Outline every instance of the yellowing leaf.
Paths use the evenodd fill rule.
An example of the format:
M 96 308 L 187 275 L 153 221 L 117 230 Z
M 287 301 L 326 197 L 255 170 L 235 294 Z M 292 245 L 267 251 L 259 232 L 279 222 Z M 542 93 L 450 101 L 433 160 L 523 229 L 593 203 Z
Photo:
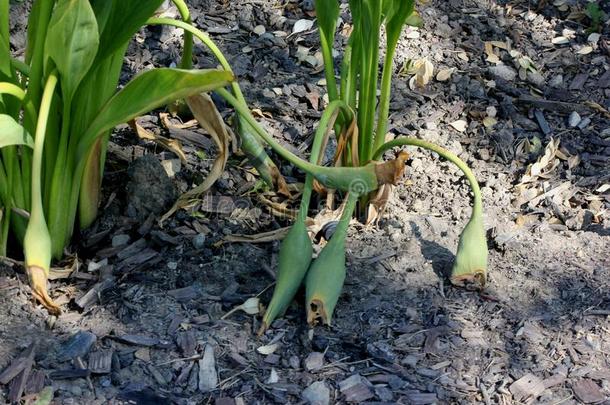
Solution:
M 417 87 L 422 88 L 426 86 L 429 82 L 433 76 L 434 70 L 434 65 L 426 58 L 424 58 L 419 60 L 414 63 L 415 74 L 414 79 L 415 77 L 414 83 Z

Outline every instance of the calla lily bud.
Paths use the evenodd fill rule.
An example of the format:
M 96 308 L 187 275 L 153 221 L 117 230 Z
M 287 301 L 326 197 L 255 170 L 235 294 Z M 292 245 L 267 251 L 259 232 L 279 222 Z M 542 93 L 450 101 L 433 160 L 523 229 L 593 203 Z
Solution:
M 358 198 L 358 194 L 350 192 L 340 220 L 331 239 L 312 264 L 307 274 L 306 285 L 307 320 L 311 326 L 319 321 L 327 325 L 331 324 L 332 315 L 339 298 L 346 276 L 345 242 L 348 226 Z
M 451 275 L 451 283 L 457 286 L 480 289 L 485 286 L 487 278 L 487 266 L 488 252 L 485 231 L 483 224 L 482 215 L 474 213 L 461 235 L 456 256 Z
M 273 295 L 265 314 L 259 332 L 259 336 L 267 330 L 272 322 L 279 316 L 283 315 L 292 301 L 304 279 L 312 259 L 313 248 L 304 221 L 301 217 L 292 227 L 282 242 L 280 249 L 279 260 L 279 265 L 276 284 Z

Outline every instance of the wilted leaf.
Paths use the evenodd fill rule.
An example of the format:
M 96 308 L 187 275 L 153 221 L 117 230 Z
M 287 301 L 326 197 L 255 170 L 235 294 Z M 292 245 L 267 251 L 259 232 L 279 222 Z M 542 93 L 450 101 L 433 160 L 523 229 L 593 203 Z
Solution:
M 456 120 L 458 121 L 451 122 L 449 125 L 459 132 L 464 132 L 467 128 L 468 124 L 467 121 L 463 120 Z
M 495 54 L 493 48 L 493 44 L 490 42 L 485 42 L 484 46 L 487 57 L 486 60 L 491 63 L 497 64 L 501 63 L 501 61 L 499 57 Z
M 172 208 L 161 218 L 161 222 L 165 221 L 170 216 L 179 209 L 188 205 L 191 200 L 197 197 L 206 191 L 214 184 L 224 171 L 229 154 L 229 145 L 231 137 L 225 124 L 210 96 L 206 94 L 201 94 L 196 96 L 191 96 L 186 99 L 187 103 L 193 114 L 202 127 L 213 139 L 218 149 L 218 155 L 212 166 L 206 179 L 202 184 L 180 196 Z
M 140 139 L 149 140 L 174 153 L 178 156 L 183 163 L 186 163 L 187 161 L 186 155 L 182 149 L 182 146 L 179 140 L 165 138 L 165 137 L 155 134 L 147 130 L 137 123 L 136 119 L 129 121 L 129 125 L 136 133 Z
M 419 60 L 414 63 L 415 76 L 410 80 L 410 85 L 413 90 L 416 87 L 422 88 L 426 86 L 433 77 L 434 69 L 433 64 L 426 58 L 424 58 Z
M 443 69 L 438 72 L 436 76 L 436 80 L 442 82 L 444 82 L 450 79 L 452 75 L 455 70 L 455 68 L 449 68 L 447 69 Z
M 279 343 L 273 343 L 268 345 L 262 346 L 257 348 L 257 352 L 260 354 L 265 355 L 273 354 L 279 347 Z
M 314 20 L 301 19 L 297 21 L 296 22 L 293 27 L 292 34 L 295 34 L 309 30 L 313 27 Z

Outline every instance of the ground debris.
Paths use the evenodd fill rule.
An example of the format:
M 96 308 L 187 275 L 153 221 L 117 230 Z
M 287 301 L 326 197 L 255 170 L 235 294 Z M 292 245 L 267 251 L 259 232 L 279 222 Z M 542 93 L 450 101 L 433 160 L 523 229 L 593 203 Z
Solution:
M 516 401 L 529 402 L 534 400 L 543 393 L 546 388 L 543 381 L 537 377 L 531 374 L 527 374 L 521 378 L 510 385 L 509 389 L 513 396 Z
M 85 357 L 93 345 L 97 340 L 97 336 L 91 332 L 83 331 L 79 331 L 66 341 L 59 349 L 57 357 L 60 362 L 66 361 L 78 357 Z
M 344 395 L 347 402 L 362 402 L 374 397 L 374 393 L 372 392 L 370 384 L 368 381 L 358 374 L 355 374 L 339 383 L 339 388 L 342 394 Z
M 199 380 L 198 387 L 200 391 L 205 393 L 213 390 L 217 387 L 218 383 L 218 377 L 216 367 L 214 352 L 214 348 L 210 344 L 206 344 L 203 355 L 202 359 L 198 361 L 199 369 Z
M 88 368 L 92 373 L 97 374 L 107 374 L 111 372 L 112 358 L 114 354 L 114 351 L 110 349 L 111 350 L 101 350 L 89 353 L 88 364 Z
M 309 404 L 314 405 L 328 405 L 330 401 L 330 391 L 326 383 L 322 381 L 318 381 L 313 383 L 302 392 L 302 396 L 304 400 L 308 401 Z
M 571 384 L 572 388 L 577 398 L 584 403 L 597 403 L 602 401 L 606 399 L 605 395 L 601 391 L 600 387 L 596 383 L 589 379 L 581 379 Z

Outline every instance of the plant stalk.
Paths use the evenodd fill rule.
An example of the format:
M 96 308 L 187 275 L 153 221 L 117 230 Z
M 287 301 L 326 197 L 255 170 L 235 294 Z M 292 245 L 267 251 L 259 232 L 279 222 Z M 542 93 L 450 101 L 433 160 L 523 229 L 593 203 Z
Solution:
M 60 309 L 49 296 L 47 290 L 47 282 L 51 260 L 51 240 L 45 218 L 42 197 L 42 161 L 44 144 L 51 103 L 58 80 L 57 73 L 53 71 L 48 78 L 42 96 L 37 124 L 34 149 L 32 161 L 31 200 L 30 216 L 24 239 L 24 249 L 26 269 L 34 297 L 44 305 L 52 314 L 59 314 Z

